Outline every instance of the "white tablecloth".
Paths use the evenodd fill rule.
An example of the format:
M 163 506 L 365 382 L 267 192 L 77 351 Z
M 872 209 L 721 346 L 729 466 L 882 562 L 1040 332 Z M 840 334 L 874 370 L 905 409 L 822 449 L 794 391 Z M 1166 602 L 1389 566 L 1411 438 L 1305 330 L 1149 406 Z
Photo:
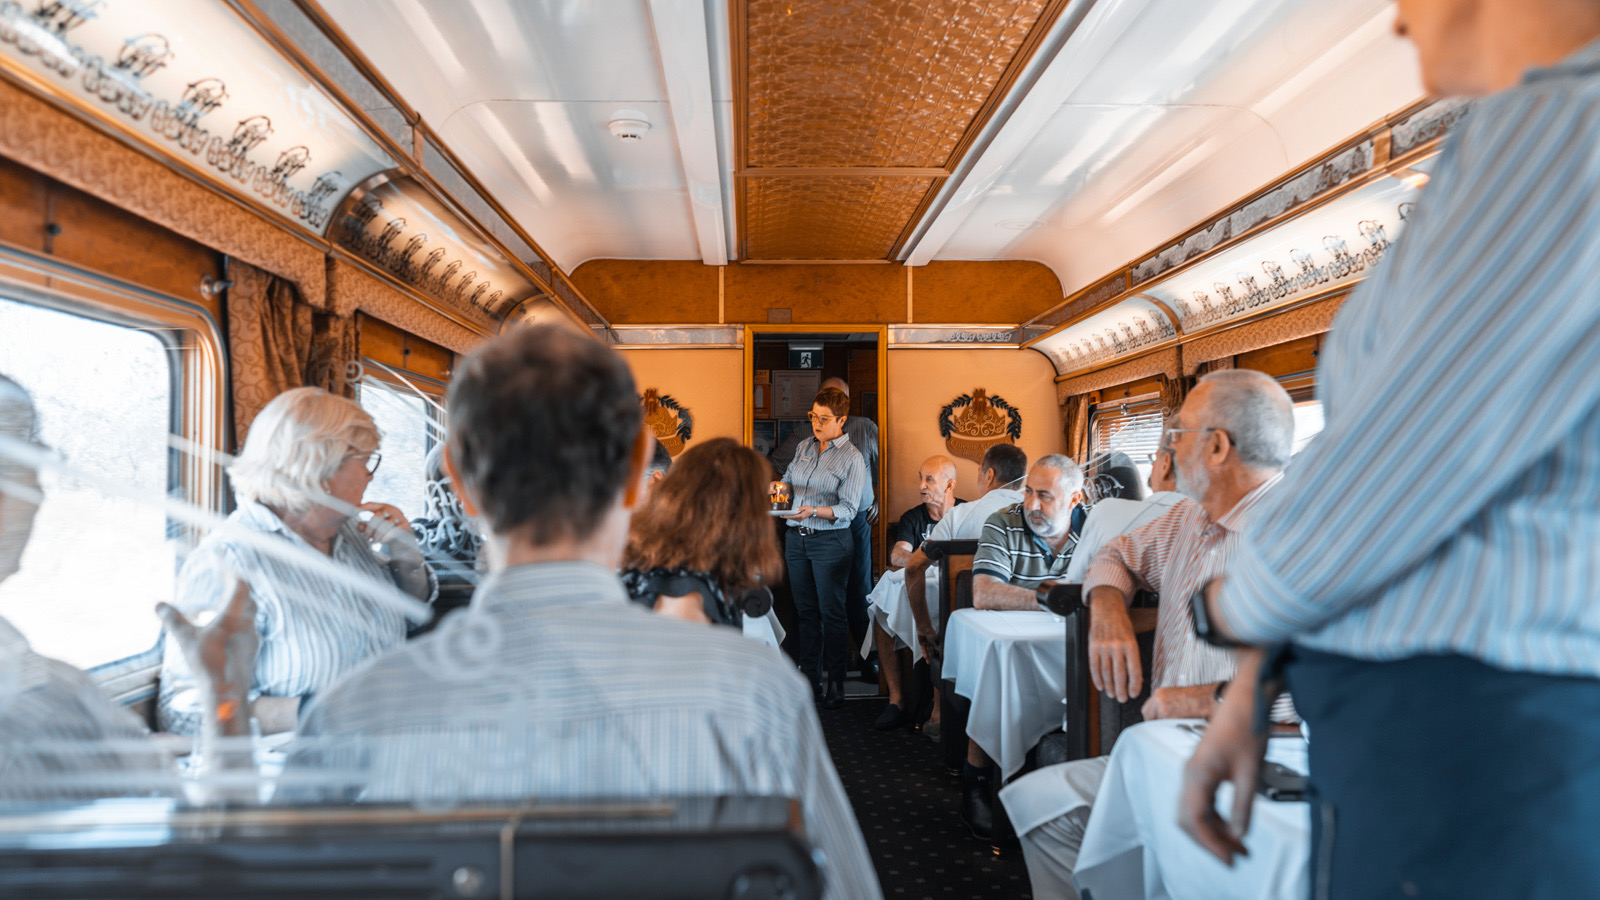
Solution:
M 1229 869 L 1180 830 L 1176 821 L 1184 767 L 1201 739 L 1182 726 L 1199 724 L 1197 720 L 1167 720 L 1142 724 L 1123 732 L 1115 745 L 1089 819 L 1076 870 L 1077 883 L 1101 900 L 1143 897 L 1182 900 L 1301 900 L 1309 895 L 1310 806 L 1303 802 L 1276 802 L 1257 795 L 1245 843 L 1251 856 L 1237 859 Z M 1270 739 L 1266 758 L 1300 772 L 1307 771 L 1307 744 L 1299 737 Z M 1217 807 L 1226 818 L 1233 798 L 1231 785 L 1221 787 Z
M 781 645 L 786 633 L 782 626 L 774 610 L 769 609 L 765 616 L 754 618 L 742 616 L 742 632 L 745 636 L 767 643 L 772 647 L 781 649 Z
M 966 732 L 1002 769 L 1003 777 L 1008 779 L 1022 767 L 1027 753 L 1046 734 L 1061 728 L 1065 693 L 1065 620 L 1046 611 L 1005 611 L 962 609 L 952 615 L 945 635 L 943 677 L 954 682 L 956 692 L 972 701 Z
M 894 639 L 896 648 L 905 647 L 910 649 L 913 662 L 920 661 L 922 657 L 920 642 L 916 640 L 915 621 L 904 579 L 904 570 L 889 570 L 884 573 L 867 597 L 869 614 L 872 620 Z M 931 622 L 936 623 L 939 617 L 939 572 L 936 566 L 926 570 L 926 599 Z M 869 628 L 859 651 L 864 659 L 875 648 L 875 640 Z

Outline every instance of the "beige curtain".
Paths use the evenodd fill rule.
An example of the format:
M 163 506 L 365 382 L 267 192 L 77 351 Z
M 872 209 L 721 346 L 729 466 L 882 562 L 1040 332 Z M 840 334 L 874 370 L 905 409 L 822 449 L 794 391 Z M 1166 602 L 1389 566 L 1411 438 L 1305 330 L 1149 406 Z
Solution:
M 344 396 L 354 397 L 354 385 L 345 381 L 345 365 L 358 359 L 357 329 L 353 317 L 341 317 L 317 309 L 303 301 L 294 285 L 287 280 L 235 260 L 230 262 L 229 274 L 233 284 L 229 291 L 227 310 L 234 437 L 231 445 L 235 453 L 242 445 L 253 420 L 271 399 L 294 386 L 314 385 Z
M 1066 456 L 1080 462 L 1086 461 L 1090 443 L 1089 424 L 1089 394 L 1079 394 L 1065 398 L 1062 407 L 1062 416 Z

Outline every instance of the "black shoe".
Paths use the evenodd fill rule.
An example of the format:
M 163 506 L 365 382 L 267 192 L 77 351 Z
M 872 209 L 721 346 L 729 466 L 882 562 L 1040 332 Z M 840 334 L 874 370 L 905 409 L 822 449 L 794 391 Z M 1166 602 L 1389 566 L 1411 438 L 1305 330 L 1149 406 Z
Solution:
M 963 795 L 960 811 L 960 818 L 975 838 L 985 841 L 990 840 L 993 830 L 993 812 L 989 798 L 989 783 L 987 777 L 975 777 L 971 771 L 972 766 L 964 766 L 962 779 Z
M 908 715 L 896 704 L 890 702 L 874 723 L 874 729 L 882 731 L 892 730 L 905 726 L 908 721 Z
M 875 653 L 868 658 L 862 661 L 858 675 L 854 676 L 854 680 L 874 684 L 878 683 L 879 679 L 878 663 Z
M 843 684 L 843 680 L 830 680 L 819 705 L 826 709 L 837 709 L 842 707 L 845 701 Z

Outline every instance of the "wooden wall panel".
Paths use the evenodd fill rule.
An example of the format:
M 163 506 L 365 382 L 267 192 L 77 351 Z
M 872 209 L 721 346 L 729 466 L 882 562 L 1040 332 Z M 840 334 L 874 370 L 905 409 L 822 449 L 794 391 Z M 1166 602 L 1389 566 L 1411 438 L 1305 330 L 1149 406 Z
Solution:
M 718 269 L 695 261 L 598 259 L 583 263 L 571 275 L 573 282 L 607 320 L 618 325 L 641 324 L 700 324 L 718 322 Z
M 1317 334 L 1289 341 L 1285 343 L 1239 354 L 1234 357 L 1235 368 L 1257 369 L 1276 378 L 1315 370 L 1324 334 Z
M 903 322 L 905 306 L 905 277 L 903 268 L 896 265 L 838 265 L 816 264 L 770 265 L 732 265 L 725 267 L 725 302 L 727 322 L 767 323 L 769 309 L 790 309 L 792 323 L 830 324 Z
M 358 313 L 359 327 L 359 351 L 362 355 L 397 369 L 421 375 L 442 382 L 449 382 L 454 362 L 454 354 L 448 349 L 410 334 L 394 326 L 362 313 Z
M 220 303 L 201 294 L 202 276 L 222 277 L 222 255 L 194 241 L 15 162 L 0 157 L 0 240 L 34 252 L 43 253 L 140 286 L 201 305 L 220 317 Z M 60 228 L 58 234 L 49 234 L 52 223 Z
M 1029 261 L 936 261 L 913 270 L 914 319 L 918 323 L 977 324 L 1020 324 L 1058 304 L 1062 298 L 1061 284 L 1052 270 L 1040 263 Z

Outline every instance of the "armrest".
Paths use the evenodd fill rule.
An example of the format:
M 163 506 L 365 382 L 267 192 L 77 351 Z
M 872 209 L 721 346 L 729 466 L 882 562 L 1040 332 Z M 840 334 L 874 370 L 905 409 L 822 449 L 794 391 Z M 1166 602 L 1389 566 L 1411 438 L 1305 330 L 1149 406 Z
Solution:
M 980 542 L 976 540 L 950 540 L 936 541 L 930 540 L 922 542 L 921 549 L 930 561 L 938 562 L 943 558 L 950 555 L 975 555 Z

